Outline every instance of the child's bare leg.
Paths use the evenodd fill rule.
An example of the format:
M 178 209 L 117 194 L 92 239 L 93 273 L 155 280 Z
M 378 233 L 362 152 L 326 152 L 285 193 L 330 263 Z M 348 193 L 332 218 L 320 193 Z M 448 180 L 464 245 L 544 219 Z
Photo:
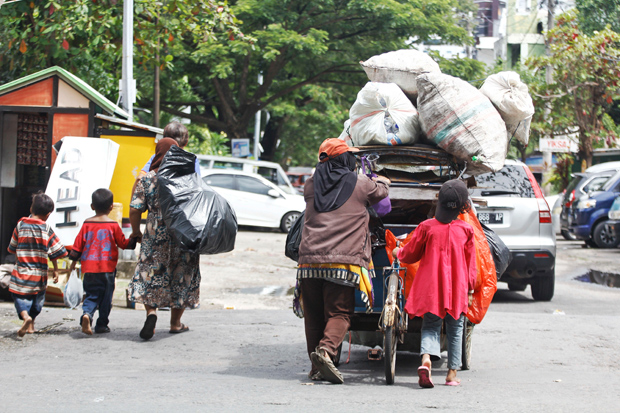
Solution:
M 20 314 L 21 318 L 23 319 L 23 323 L 21 327 L 18 331 L 18 335 L 19 337 L 23 337 L 29 330 L 34 328 L 33 325 L 33 319 L 29 316 L 28 311 L 23 310 Z
M 446 382 L 455 382 L 460 383 L 461 380 L 457 378 L 457 370 L 453 369 L 449 369 L 446 378 Z
M 432 367 L 431 358 L 430 359 L 430 354 L 423 354 L 422 357 L 422 365 L 428 367 L 430 372 Z
M 88 335 L 93 335 L 90 323 L 90 316 L 86 314 L 85 313 L 82 317 L 81 325 L 82 329 L 82 332 Z
M 30 323 L 30 327 L 28 329 L 26 333 L 30 334 L 34 334 L 35 332 L 35 320 L 36 319 L 32 318 L 32 322 Z

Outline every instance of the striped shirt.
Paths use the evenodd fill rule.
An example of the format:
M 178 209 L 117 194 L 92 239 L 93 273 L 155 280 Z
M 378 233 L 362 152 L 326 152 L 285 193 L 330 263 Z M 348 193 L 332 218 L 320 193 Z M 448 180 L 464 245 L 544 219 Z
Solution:
M 14 231 L 8 249 L 9 253 L 16 254 L 17 262 L 13 271 L 9 287 L 10 292 L 21 295 L 37 294 L 47 288 L 48 255 L 53 260 L 67 256 L 67 251 L 50 226 L 44 221 L 30 217 L 21 219 Z

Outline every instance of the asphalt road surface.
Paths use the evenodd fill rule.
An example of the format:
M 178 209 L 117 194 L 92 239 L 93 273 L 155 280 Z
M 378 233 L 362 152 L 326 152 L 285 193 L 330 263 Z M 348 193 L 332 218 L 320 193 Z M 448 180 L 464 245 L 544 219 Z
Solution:
M 144 320 L 144 311 L 115 307 L 111 313 L 110 334 L 85 336 L 77 324 L 82 311 L 46 306 L 35 327 L 42 332 L 19 339 L 16 334 L 20 325 L 11 302 L 0 302 L 0 390 L 2 411 L 126 411 L 130 412 L 175 411 L 283 411 L 495 411 L 519 412 L 618 411 L 620 379 L 620 289 L 585 283 L 574 279 L 593 268 L 603 271 L 617 271 L 620 250 L 583 249 L 580 242 L 558 241 L 555 299 L 548 303 L 534 302 L 529 292 L 510 292 L 502 282 L 484 321 L 473 330 L 472 370 L 459 372 L 461 387 L 441 386 L 446 372 L 445 362 L 434 371 L 435 389 L 419 389 L 416 373 L 420 360 L 418 354 L 398 352 L 395 385 L 385 385 L 382 361 L 368 361 L 366 347 L 352 345 L 349 364 L 341 364 L 345 385 L 311 382 L 306 378 L 310 365 L 305 352 L 303 321 L 295 317 L 290 307 L 290 289 L 294 286 L 295 264 L 283 255 L 285 235 L 274 232 L 240 231 L 234 252 L 201 258 L 201 309 L 186 312 L 182 321 L 190 327 L 190 332 L 174 335 L 168 333 L 168 312 L 160 311 L 156 333 L 152 341 L 144 342 L 137 336 Z M 345 343 L 342 360 L 346 360 L 348 347 Z

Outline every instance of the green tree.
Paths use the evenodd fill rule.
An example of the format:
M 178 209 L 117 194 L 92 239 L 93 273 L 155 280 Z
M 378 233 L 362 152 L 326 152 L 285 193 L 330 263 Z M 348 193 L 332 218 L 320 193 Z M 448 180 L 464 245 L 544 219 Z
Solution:
M 41 1 L 23 1 L 7 4 L 0 8 L 0 46 L 4 50 L 0 57 L 0 83 L 7 82 L 54 65 L 60 66 L 74 73 L 110 98 L 116 97 L 121 73 L 122 26 L 123 1 L 114 0 L 45 0 Z M 183 44 L 195 45 L 198 41 L 213 40 L 218 30 L 233 36 L 239 34 L 235 18 L 226 4 L 207 0 L 196 0 L 189 2 L 178 0 L 135 0 L 134 5 L 135 18 L 134 23 L 135 65 L 151 71 L 156 64 L 160 69 L 171 68 L 175 47 L 184 48 Z M 138 77 L 143 74 L 137 69 Z
M 60 66 L 83 78 L 97 89 L 108 95 L 119 87 L 116 66 L 120 66 L 120 52 L 122 25 L 122 11 L 113 0 L 100 0 L 96 2 L 89 0 L 76 0 L 74 1 L 22 1 L 4 5 L 0 10 L 0 42 L 3 52 L 0 56 L 0 83 L 7 82 L 54 65 Z
M 364 0 L 319 0 L 310 2 L 297 0 L 239 0 L 231 3 L 231 11 L 244 22 L 239 27 L 245 35 L 256 40 L 248 43 L 239 35 L 221 32 L 175 55 L 175 69 L 189 74 L 189 85 L 193 94 L 192 99 L 180 101 L 171 94 L 162 99 L 162 110 L 207 125 L 212 131 L 224 131 L 231 138 L 247 138 L 252 134 L 255 113 L 266 108 L 270 117 L 262 142 L 268 159 L 278 150 L 284 157 L 311 147 L 315 151 L 321 139 L 338 135 L 356 94 L 367 80 L 358 62 L 380 53 L 403 48 L 408 40 L 424 41 L 438 35 L 446 42 L 465 44 L 469 38 L 466 30 L 459 26 L 455 8 L 458 2 L 451 0 L 368 1 Z M 192 107 L 190 116 L 180 111 L 180 107 Z M 264 77 L 261 85 L 257 80 L 260 73 Z M 301 144 L 308 139 L 315 144 Z M 151 105 L 145 98 L 143 106 Z M 317 157 L 308 154 L 307 159 Z
M 587 34 L 591 34 L 595 31 L 603 30 L 609 24 L 612 31 L 620 32 L 620 0 L 576 0 L 575 4 L 580 16 L 580 21 L 579 25 L 581 30 Z
M 579 136 L 579 151 L 582 159 L 585 159 L 588 166 L 592 165 L 592 156 L 595 145 L 613 145 L 617 136 L 603 122 L 604 116 L 614 99 L 619 98 L 618 82 L 620 78 L 620 35 L 607 28 L 588 36 L 579 29 L 578 13 L 573 11 L 560 16 L 557 21 L 557 26 L 547 33 L 548 39 L 551 43 L 551 55 L 529 59 L 527 63 L 528 67 L 542 72 L 549 64 L 554 66 L 554 81 L 551 85 L 538 84 L 534 92 L 536 96 L 544 101 L 551 111 L 552 124 L 547 126 L 547 131 L 553 133 L 577 132 Z

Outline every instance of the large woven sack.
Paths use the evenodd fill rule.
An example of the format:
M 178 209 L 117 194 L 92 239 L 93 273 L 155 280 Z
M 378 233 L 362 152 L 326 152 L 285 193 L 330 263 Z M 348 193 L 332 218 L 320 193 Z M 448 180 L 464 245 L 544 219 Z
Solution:
M 389 83 L 395 83 L 411 98 L 415 100 L 418 92 L 417 89 L 416 79 L 420 74 L 427 73 L 441 73 L 439 66 L 432 58 L 425 53 L 415 50 L 407 49 L 404 49 L 376 55 L 365 61 L 360 62 L 370 81 L 374 82 Z
M 417 110 L 399 87 L 393 83 L 384 83 L 368 82 L 358 94 L 355 102 L 350 109 L 350 125 L 349 132 L 351 140 L 347 142 L 350 146 L 379 145 L 410 145 L 416 143 L 419 133 L 419 123 Z
M 471 173 L 496 172 L 503 167 L 507 151 L 507 139 L 505 123 L 487 97 L 472 85 L 460 79 L 448 75 L 431 73 L 419 76 L 418 81 L 419 94 L 418 99 L 418 106 L 421 128 L 428 138 L 440 147 L 461 160 L 467 162 L 467 171 Z
M 534 112 L 534 106 L 526 84 L 521 81 L 518 73 L 510 71 L 503 71 L 489 76 L 485 81 L 480 90 L 494 105 L 505 122 L 509 140 L 514 136 L 518 140 L 525 145 L 528 145 L 531 119 Z

